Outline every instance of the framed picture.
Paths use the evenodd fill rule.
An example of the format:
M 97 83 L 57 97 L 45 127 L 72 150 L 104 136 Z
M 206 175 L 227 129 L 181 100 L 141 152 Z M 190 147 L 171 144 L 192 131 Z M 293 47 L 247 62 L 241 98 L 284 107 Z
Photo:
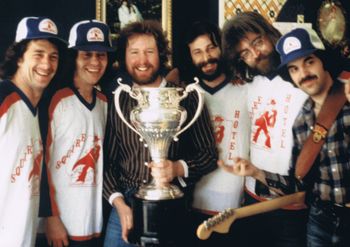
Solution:
M 172 41 L 172 10 L 171 8 L 172 4 L 172 0 L 104 0 L 96 0 L 96 19 L 100 20 L 108 24 L 111 30 L 112 34 L 112 38 L 116 38 L 118 34 L 122 27 L 131 22 L 144 19 L 155 19 L 161 21 L 163 29 L 167 32 L 167 36 L 171 45 Z
M 259 13 L 272 23 L 274 22 L 278 15 L 282 7 L 287 0 L 219 0 L 219 18 L 218 22 L 220 27 L 222 28 L 226 20 L 230 19 L 238 13 L 248 11 L 254 11 Z

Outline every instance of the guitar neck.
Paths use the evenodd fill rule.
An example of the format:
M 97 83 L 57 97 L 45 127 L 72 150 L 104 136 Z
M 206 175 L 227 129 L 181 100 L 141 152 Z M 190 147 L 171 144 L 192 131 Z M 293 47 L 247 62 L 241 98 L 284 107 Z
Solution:
M 299 203 L 304 203 L 305 196 L 305 192 L 298 192 L 296 193 L 280 197 L 270 200 L 258 203 L 257 203 L 247 206 L 235 209 L 234 210 L 237 219 L 247 217 L 254 215 L 263 213 L 275 210 L 292 204 Z
M 227 209 L 209 219 L 200 225 L 197 230 L 197 234 L 198 238 L 203 239 L 207 239 L 213 231 L 220 233 L 227 233 L 231 225 L 235 219 L 245 218 L 246 217 L 271 211 L 296 203 L 304 203 L 305 196 L 305 192 L 298 192 L 293 194 L 280 197 L 270 200 L 262 202 L 239 208 L 233 209 Z

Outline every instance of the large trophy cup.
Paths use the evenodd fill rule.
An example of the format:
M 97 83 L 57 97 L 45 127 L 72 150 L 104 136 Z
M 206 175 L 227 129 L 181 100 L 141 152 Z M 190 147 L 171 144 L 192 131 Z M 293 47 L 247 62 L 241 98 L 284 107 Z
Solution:
M 190 84 L 185 88 L 167 87 L 156 88 L 138 87 L 131 88 L 129 85 L 122 84 L 120 78 L 118 82 L 120 85 L 115 92 L 114 101 L 117 113 L 122 120 L 126 125 L 140 136 L 140 141 L 144 141 L 150 152 L 151 157 L 154 162 L 160 162 L 167 159 L 168 151 L 170 145 L 173 140 L 177 141 L 179 135 L 191 126 L 199 116 L 203 107 L 203 99 L 198 82 Z M 172 184 L 164 185 L 159 183 L 153 178 L 149 184 L 141 185 L 135 196 L 133 205 L 134 225 L 132 240 L 144 246 L 174 246 L 175 239 L 180 237 L 174 233 L 179 233 L 186 211 L 182 192 L 177 186 Z M 181 128 L 187 118 L 187 111 L 179 104 L 191 91 L 195 91 L 198 95 L 198 106 L 194 116 L 187 125 Z M 126 92 L 133 98 L 137 100 L 138 104 L 130 113 L 130 124 L 125 118 L 120 108 L 119 101 L 119 97 L 122 91 Z

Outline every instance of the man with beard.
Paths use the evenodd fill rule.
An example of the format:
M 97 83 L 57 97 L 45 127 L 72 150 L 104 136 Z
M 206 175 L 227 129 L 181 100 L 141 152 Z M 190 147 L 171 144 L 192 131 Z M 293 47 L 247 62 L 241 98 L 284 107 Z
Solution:
M 246 85 L 237 85 L 232 82 L 230 77 L 227 72 L 221 53 L 221 33 L 218 27 L 212 23 L 204 22 L 195 22 L 190 27 L 185 39 L 186 46 L 188 54 L 195 71 L 194 75 L 200 79 L 199 83 L 203 90 L 206 104 L 207 104 L 214 129 L 216 143 L 219 153 L 219 158 L 223 160 L 227 163 L 232 163 L 231 159 L 236 156 L 249 157 L 249 118 L 246 106 L 247 90 Z M 243 191 L 243 177 L 233 176 L 222 169 L 216 169 L 216 170 L 204 176 L 195 186 L 192 206 L 193 210 L 192 217 L 193 235 L 198 225 L 213 215 L 228 208 L 236 208 L 241 206 Z M 239 241 L 241 227 L 239 221 L 231 229 L 232 234 L 218 234 L 214 233 L 208 240 L 202 241 L 196 238 L 193 246 L 214 246 L 215 244 L 219 246 L 244 246 Z
M 168 156 L 169 160 L 158 163 L 151 162 L 149 151 L 139 140 L 139 136 L 126 126 L 116 112 L 115 105 L 111 105 L 109 110 L 106 130 L 105 143 L 106 158 L 105 165 L 104 196 L 115 207 L 111 212 L 107 227 L 104 246 L 133 246 L 128 243 L 128 234 L 133 226 L 133 214 L 130 206 L 135 192 L 141 184 L 149 182 L 151 176 L 164 183 L 179 182 L 187 197 L 196 181 L 202 176 L 216 169 L 217 156 L 214 137 L 211 129 L 208 111 L 205 106 L 200 116 L 190 128 L 181 135 L 178 142 L 172 142 L 169 149 Z M 165 71 L 169 53 L 168 43 L 159 22 L 146 20 L 145 21 L 131 23 L 122 30 L 117 42 L 117 59 L 122 70 L 126 71 L 133 80 L 129 83 L 134 87 L 173 87 L 174 85 L 165 81 L 162 75 Z M 196 110 L 198 103 L 197 97 L 191 93 L 180 103 L 187 111 L 187 122 L 192 119 Z M 128 118 L 130 112 L 138 103 L 126 93 L 121 93 L 119 101 L 120 107 L 124 115 Z M 180 243 L 186 236 L 179 234 Z
M 283 80 L 277 73 L 277 67 L 280 63 L 278 54 L 274 47 L 281 34 L 259 14 L 254 12 L 244 12 L 237 15 L 225 24 L 223 30 L 223 47 L 224 55 L 233 66 L 232 69 L 244 80 L 248 82 L 248 96 L 247 105 L 251 121 L 250 162 L 262 169 L 284 175 L 288 174 L 290 160 L 293 141 L 292 134 L 292 125 L 307 96 L 300 90 L 296 88 L 289 82 Z M 246 246 L 294 246 L 299 247 L 305 245 L 305 234 L 306 212 L 304 205 L 289 205 L 288 207 L 268 213 L 251 217 L 246 219 L 250 238 L 247 238 Z M 246 177 L 244 192 L 244 201 L 246 205 L 268 200 L 278 196 L 264 185 L 252 177 Z M 234 159 L 235 164 L 245 159 L 239 156 Z M 260 131 L 263 125 L 265 130 Z
M 307 246 L 349 246 L 350 242 L 349 232 L 350 228 L 349 222 L 350 218 L 350 190 L 349 183 L 350 169 L 349 165 L 350 150 L 349 146 L 350 134 L 350 94 L 346 93 L 348 101 L 340 96 L 343 92 L 341 83 L 334 79 L 336 75 L 333 72 L 333 61 L 326 52 L 314 43 L 316 39 L 311 37 L 310 32 L 304 29 L 297 28 L 282 36 L 278 42 L 276 48 L 281 58 L 281 69 L 287 70 L 289 79 L 302 90 L 309 95 L 298 115 L 293 126 L 293 134 L 294 142 L 291 166 L 288 177 L 261 170 L 250 163 L 242 162 L 227 169 L 238 175 L 252 176 L 267 185 L 286 193 L 291 193 L 297 190 L 305 190 L 307 202 L 310 208 L 307 225 Z M 321 140 L 321 146 L 318 154 L 310 169 L 304 177 L 302 181 L 295 177 L 303 172 L 297 168 L 306 168 L 307 164 L 303 167 L 299 166 L 300 159 L 305 151 L 304 149 L 313 151 L 311 147 L 316 145 Z M 332 118 L 329 111 L 336 111 L 337 115 Z M 308 137 L 312 137 L 312 143 L 308 142 Z M 323 135 L 319 140 L 317 132 Z M 323 119 L 318 119 L 322 115 L 327 116 Z M 324 105 L 328 105 L 328 110 L 324 108 Z M 327 126 L 323 127 L 327 122 L 331 123 Z M 307 152 L 308 157 L 311 152 Z

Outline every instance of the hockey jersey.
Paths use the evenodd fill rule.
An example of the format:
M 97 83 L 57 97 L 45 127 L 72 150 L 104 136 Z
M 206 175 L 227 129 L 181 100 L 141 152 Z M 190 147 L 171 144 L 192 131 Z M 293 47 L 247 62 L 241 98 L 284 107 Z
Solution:
M 40 183 L 43 155 L 43 151 L 38 119 L 37 109 L 33 107 L 31 103 L 24 93 L 10 81 L 7 80 L 0 83 L 0 155 L 1 159 L 0 172 L 0 246 L 18 246 L 25 247 L 34 246 L 35 241 L 37 218 L 39 206 L 39 199 Z
M 107 111 L 107 101 L 104 95 L 96 90 L 92 91 L 94 95 L 92 103 L 87 103 L 75 88 L 65 88 L 60 90 L 53 96 L 49 109 L 49 124 L 46 148 L 47 156 L 48 175 L 50 184 L 50 196 L 53 215 L 59 215 L 68 232 L 70 239 L 79 241 L 87 240 L 99 235 L 102 229 L 102 196 L 103 162 L 103 152 L 102 152 L 106 121 Z
M 250 122 L 246 104 L 247 98 L 247 85 L 234 85 L 228 81 L 215 88 L 211 88 L 202 83 L 201 86 L 204 90 L 205 102 L 209 110 L 214 131 L 217 146 L 219 154 L 219 159 L 223 160 L 225 164 L 232 165 L 235 157 L 249 158 L 249 150 Z M 240 206 L 243 189 L 243 177 L 236 176 L 221 169 L 217 169 L 212 172 L 202 177 L 200 181 L 196 183 L 194 194 L 193 208 L 202 210 L 216 212 L 221 211 L 227 208 L 235 208 Z
M 278 173 L 282 175 L 287 175 L 290 165 L 291 153 L 293 142 L 292 127 L 296 117 L 307 97 L 307 95 L 299 89 L 295 87 L 290 83 L 285 81 L 279 76 L 270 79 L 264 76 L 255 76 L 253 82 L 248 85 L 248 109 L 251 120 L 251 137 L 250 154 L 251 162 L 259 168 L 271 172 Z M 256 194 L 255 187 L 256 182 L 254 178 L 250 177 L 246 177 L 246 187 L 250 193 Z

